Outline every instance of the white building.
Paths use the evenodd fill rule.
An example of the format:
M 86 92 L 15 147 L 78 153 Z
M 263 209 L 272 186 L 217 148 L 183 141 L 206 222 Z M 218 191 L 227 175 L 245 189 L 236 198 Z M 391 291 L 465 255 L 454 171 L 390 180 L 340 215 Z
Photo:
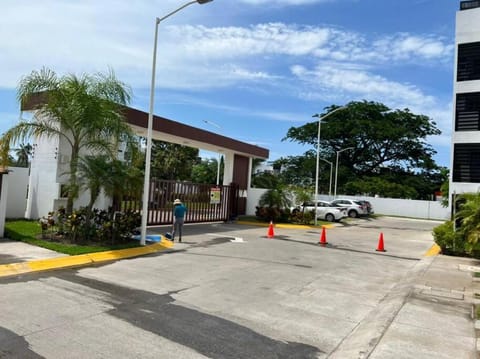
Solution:
M 450 196 L 455 193 L 475 192 L 480 191 L 480 1 L 461 1 L 459 10 L 456 15 L 456 23 L 454 83 L 453 120 L 450 184 Z
M 233 184 L 238 186 L 236 202 L 237 214 L 245 214 L 248 190 L 250 186 L 253 159 L 258 158 L 264 160 L 270 155 L 268 149 L 249 144 L 208 131 L 190 126 L 154 115 L 153 138 L 167 142 L 180 144 L 213 152 L 221 153 L 224 157 L 223 185 L 227 186 Z M 28 194 L 26 202 L 25 218 L 36 219 L 45 216 L 50 212 L 66 206 L 66 188 L 71 151 L 65 140 L 57 135 L 50 138 L 43 137 L 34 139 L 33 152 L 28 183 Z M 145 137 L 148 120 L 148 113 L 131 108 L 125 107 L 124 112 L 126 120 L 137 135 Z M 41 96 L 23 104 L 21 110 L 34 112 L 34 119 L 38 114 L 35 107 L 42 103 Z M 89 196 L 88 192 L 83 192 L 80 197 L 74 203 L 74 209 L 87 205 Z M 112 201 L 104 196 L 99 196 L 94 208 L 108 208 Z

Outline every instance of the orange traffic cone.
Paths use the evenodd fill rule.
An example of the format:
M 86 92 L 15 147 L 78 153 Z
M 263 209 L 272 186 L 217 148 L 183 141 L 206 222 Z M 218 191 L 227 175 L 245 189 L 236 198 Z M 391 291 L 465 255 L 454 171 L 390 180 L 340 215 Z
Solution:
M 274 234 L 273 221 L 271 221 L 268 228 L 267 237 L 269 238 L 273 238 L 274 236 Z
M 387 251 L 384 248 L 384 242 L 383 233 L 380 233 L 378 244 L 376 251 L 385 252 Z
M 320 240 L 319 244 L 321 245 L 325 245 L 329 243 L 326 240 L 326 230 L 324 226 L 322 226 L 322 231 Z

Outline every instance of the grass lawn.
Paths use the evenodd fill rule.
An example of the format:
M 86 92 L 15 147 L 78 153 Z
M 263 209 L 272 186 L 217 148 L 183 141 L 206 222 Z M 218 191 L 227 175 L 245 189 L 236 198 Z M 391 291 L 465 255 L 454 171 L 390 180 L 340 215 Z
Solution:
M 136 247 L 140 246 L 140 244 L 136 242 L 109 246 L 105 245 L 88 245 L 66 244 L 38 238 L 41 233 L 41 229 L 40 225 L 37 221 L 21 220 L 7 220 L 5 223 L 5 237 L 14 240 L 20 241 L 69 255 L 77 255 L 89 253 L 120 249 Z

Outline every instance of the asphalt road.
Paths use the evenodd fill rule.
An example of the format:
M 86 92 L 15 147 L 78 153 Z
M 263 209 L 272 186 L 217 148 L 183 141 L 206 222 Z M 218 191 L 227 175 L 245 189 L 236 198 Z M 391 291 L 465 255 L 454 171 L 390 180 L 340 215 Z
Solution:
M 210 224 L 185 226 L 184 242 L 171 251 L 94 267 L 71 269 L 0 279 L 0 358 L 327 358 L 360 358 L 372 355 L 409 296 L 416 278 L 431 264 L 431 260 L 419 260 L 432 245 L 431 230 L 438 222 L 387 218 L 350 220 L 346 225 L 327 230 L 328 246 L 318 246 L 321 230 L 276 228 L 274 239 L 265 238 L 267 229 L 233 224 Z M 385 253 L 376 251 L 380 234 L 384 236 Z M 392 352 L 384 345 L 379 347 L 386 353 Z M 428 350 L 423 358 L 431 357 Z M 423 357 L 414 351 L 415 358 Z

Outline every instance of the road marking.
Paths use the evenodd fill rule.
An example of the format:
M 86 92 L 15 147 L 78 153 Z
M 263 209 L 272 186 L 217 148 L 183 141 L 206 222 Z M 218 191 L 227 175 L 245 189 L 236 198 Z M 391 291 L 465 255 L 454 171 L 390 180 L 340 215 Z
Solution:
M 242 237 L 226 236 L 225 235 L 218 233 L 206 233 L 207 236 L 219 237 L 224 238 L 234 238 L 230 240 L 230 242 L 237 243 L 245 243 L 245 242 Z

